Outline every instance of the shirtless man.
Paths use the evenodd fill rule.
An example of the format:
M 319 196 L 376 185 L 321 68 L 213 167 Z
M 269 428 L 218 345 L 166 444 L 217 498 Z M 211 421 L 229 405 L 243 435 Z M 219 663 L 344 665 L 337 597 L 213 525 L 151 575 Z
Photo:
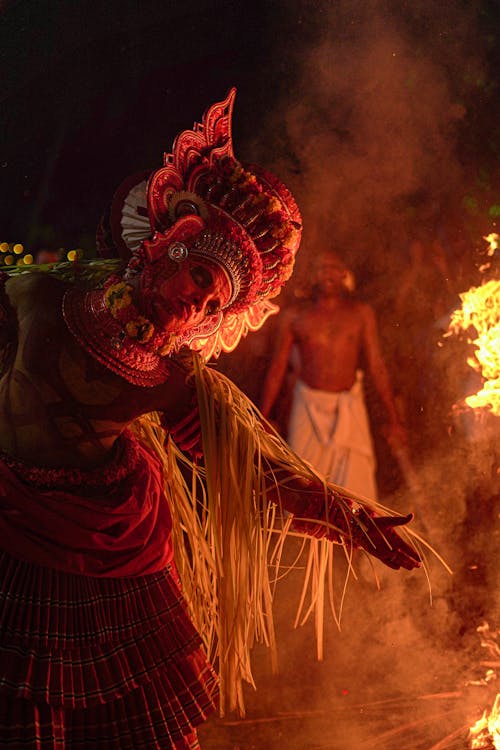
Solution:
M 371 306 L 351 298 L 347 288 L 348 269 L 338 256 L 332 253 L 323 253 L 318 259 L 315 271 L 315 296 L 306 305 L 294 306 L 282 313 L 274 352 L 265 381 L 262 399 L 262 413 L 269 416 L 282 384 L 294 346 L 299 360 L 298 381 L 295 387 L 290 417 L 288 440 L 292 448 L 332 481 L 368 497 L 376 498 L 375 462 L 362 385 L 361 361 L 363 356 L 378 393 L 387 411 L 388 423 L 386 434 L 390 445 L 395 448 L 406 441 L 405 431 L 398 418 L 388 373 L 381 351 L 375 315 Z

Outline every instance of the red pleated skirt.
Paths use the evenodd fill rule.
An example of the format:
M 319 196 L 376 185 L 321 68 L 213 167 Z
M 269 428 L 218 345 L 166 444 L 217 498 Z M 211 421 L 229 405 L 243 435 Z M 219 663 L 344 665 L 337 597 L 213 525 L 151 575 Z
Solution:
M 175 568 L 170 566 L 162 572 L 131 578 L 98 578 L 66 573 L 17 560 L 0 551 L 0 747 L 45 750 L 68 750 L 90 748 L 102 750 L 129 750 L 181 747 L 183 740 L 215 707 L 217 699 L 217 678 L 203 651 L 200 638 L 188 617 Z M 192 747 L 186 738 L 185 748 Z

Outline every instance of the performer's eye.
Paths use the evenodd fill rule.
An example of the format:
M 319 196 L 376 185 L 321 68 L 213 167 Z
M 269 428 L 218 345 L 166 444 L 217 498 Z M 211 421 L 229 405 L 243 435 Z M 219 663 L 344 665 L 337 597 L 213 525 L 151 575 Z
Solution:
M 217 300 L 212 300 L 207 303 L 206 310 L 206 314 L 209 315 L 213 315 L 217 314 L 220 310 L 220 302 Z
M 213 283 L 213 278 L 212 274 L 208 269 L 200 265 L 196 265 L 191 267 L 190 272 L 191 277 L 194 282 L 199 288 L 204 289 L 208 289 Z

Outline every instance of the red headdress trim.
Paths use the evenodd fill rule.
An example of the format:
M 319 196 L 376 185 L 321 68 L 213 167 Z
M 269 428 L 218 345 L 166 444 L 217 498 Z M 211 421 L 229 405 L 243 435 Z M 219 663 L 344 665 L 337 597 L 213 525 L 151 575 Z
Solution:
M 144 257 L 145 241 L 156 235 L 170 234 L 179 220 L 187 214 L 197 214 L 203 221 L 204 227 L 189 249 L 190 253 L 212 260 L 223 266 L 233 282 L 233 298 L 214 328 L 213 320 L 196 327 L 178 339 L 177 345 L 187 345 L 203 354 L 206 359 L 235 348 L 242 336 L 261 327 L 268 316 L 278 311 L 277 306 L 268 300 L 279 293 L 283 284 L 291 274 L 301 232 L 301 216 L 290 191 L 273 175 L 257 166 L 243 166 L 234 158 L 231 128 L 232 115 L 236 91 L 233 87 L 224 100 L 211 106 L 206 112 L 200 123 L 195 123 L 192 129 L 181 132 L 174 141 L 172 152 L 164 155 L 163 166 L 151 174 L 146 182 L 143 174 L 120 188 L 115 196 L 111 211 L 111 229 L 114 242 L 123 258 L 132 253 L 131 266 L 143 265 L 148 259 Z

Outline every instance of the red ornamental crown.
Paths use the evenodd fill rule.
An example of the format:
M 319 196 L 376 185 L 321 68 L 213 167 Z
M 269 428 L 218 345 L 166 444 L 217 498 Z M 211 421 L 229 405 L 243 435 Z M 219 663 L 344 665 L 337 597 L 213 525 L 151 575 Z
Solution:
M 190 224 L 186 217 L 198 217 L 199 231 L 193 240 L 192 225 L 189 229 L 189 254 L 207 258 L 223 266 L 232 283 L 233 293 L 231 300 L 217 320 L 212 320 L 190 331 L 180 342 L 200 351 L 207 357 L 234 349 L 242 335 L 261 326 L 267 317 L 279 309 L 268 300 L 277 295 L 291 274 L 301 235 L 301 215 L 291 193 L 274 175 L 255 165 L 244 166 L 234 159 L 231 129 L 232 113 L 236 91 L 233 87 L 224 101 L 212 105 L 193 129 L 181 132 L 174 141 L 172 152 L 164 155 L 164 165 L 147 177 L 132 178 L 121 187 L 115 196 L 111 210 L 111 229 L 114 242 L 123 257 L 132 257 L 131 266 L 147 263 L 155 246 L 165 251 L 170 240 L 182 241 L 182 227 Z

